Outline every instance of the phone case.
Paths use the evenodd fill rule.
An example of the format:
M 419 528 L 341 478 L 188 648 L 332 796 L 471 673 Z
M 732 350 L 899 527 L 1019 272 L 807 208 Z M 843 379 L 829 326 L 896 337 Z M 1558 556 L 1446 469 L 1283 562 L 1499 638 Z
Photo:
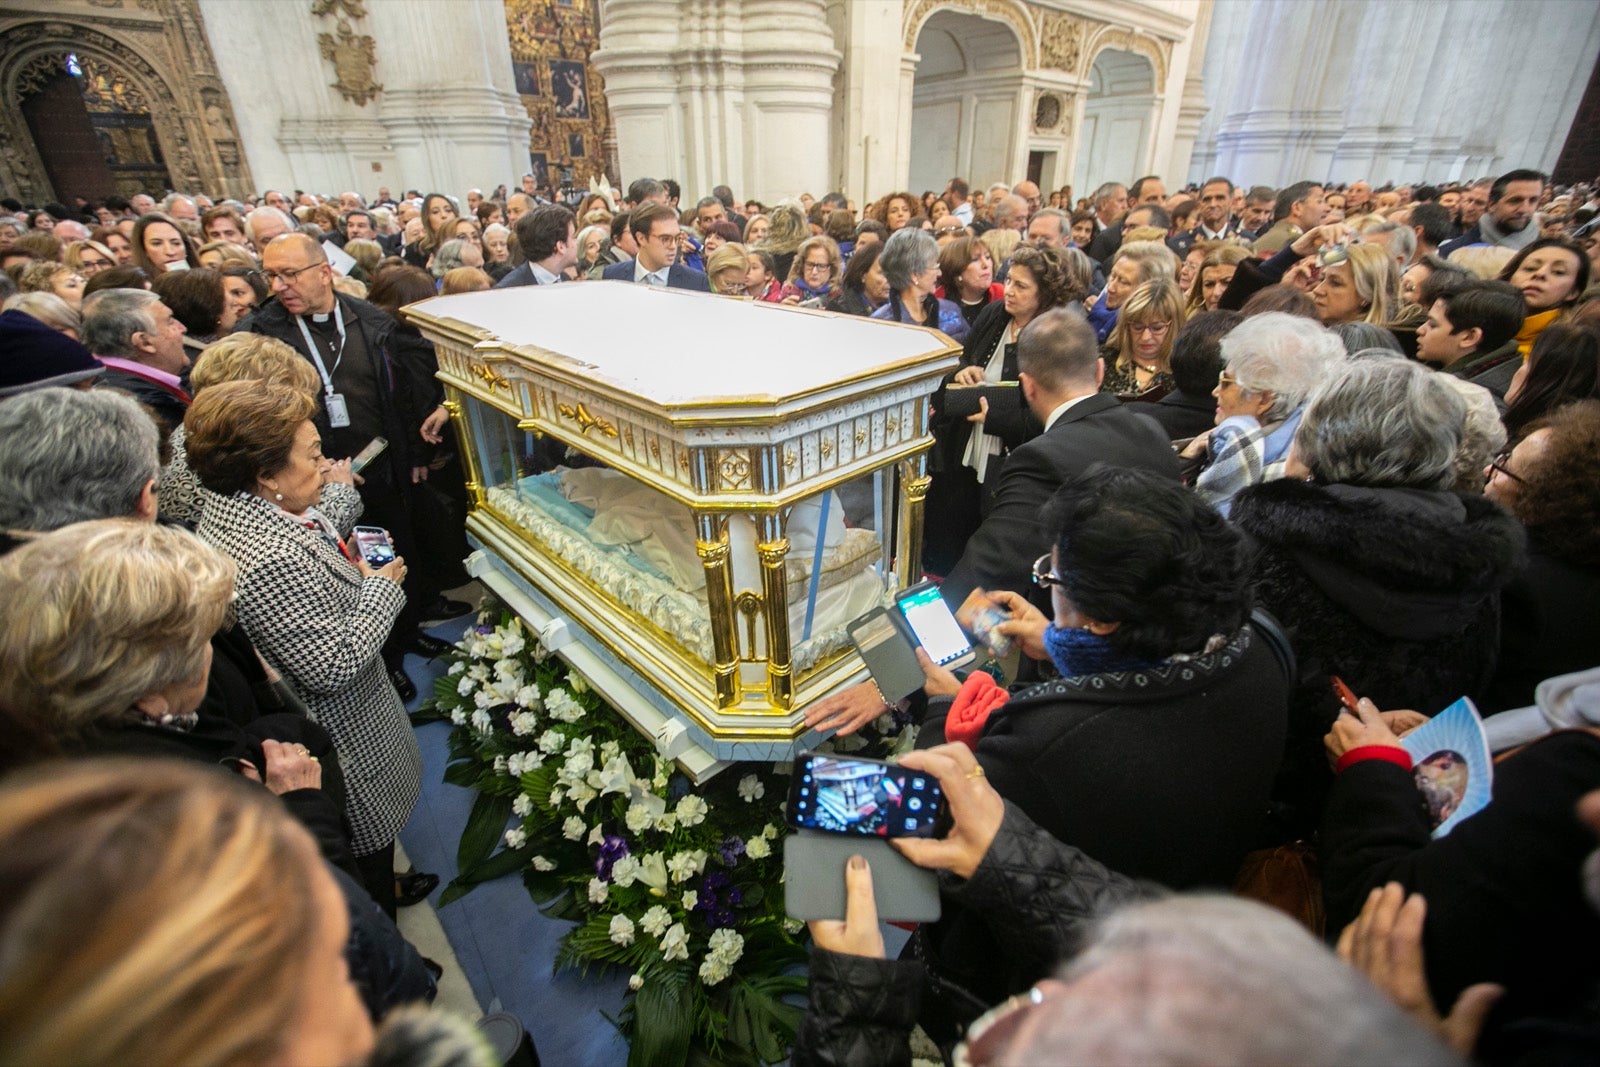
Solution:
M 969 386 L 948 385 L 944 392 L 943 411 L 946 416 L 963 417 L 979 413 L 980 408 L 979 397 L 987 399 L 991 413 L 1002 410 L 1020 411 L 1022 399 L 1019 383 L 1010 381 Z
M 795 829 L 784 842 L 786 913 L 795 920 L 842 920 L 845 916 L 845 869 L 849 858 L 861 854 L 870 864 L 875 902 L 880 922 L 934 922 L 942 916 L 936 873 L 916 866 L 882 839 Z
M 847 630 L 885 701 L 895 703 L 921 688 L 926 680 L 916 656 L 914 642 L 906 630 L 898 609 L 879 607 L 848 625 Z

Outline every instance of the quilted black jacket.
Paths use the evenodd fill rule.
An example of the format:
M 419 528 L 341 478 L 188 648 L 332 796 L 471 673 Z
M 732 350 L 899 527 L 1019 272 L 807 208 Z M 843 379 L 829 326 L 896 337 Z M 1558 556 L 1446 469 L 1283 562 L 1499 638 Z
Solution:
M 971 880 L 940 873 L 942 895 L 972 914 L 981 915 L 993 939 L 994 956 L 1009 959 L 1023 989 L 1049 974 L 1060 960 L 1074 950 L 1088 921 L 1129 900 L 1156 895 L 1161 891 L 1110 870 L 1075 848 L 1062 844 L 1040 828 L 1020 809 L 1008 801 L 1002 826 Z M 791 1063 L 796 1067 L 849 1064 L 855 1067 L 910 1063 L 909 1034 L 917 1019 L 928 977 L 921 963 L 850 956 L 812 948 L 808 1012 L 800 1027 Z

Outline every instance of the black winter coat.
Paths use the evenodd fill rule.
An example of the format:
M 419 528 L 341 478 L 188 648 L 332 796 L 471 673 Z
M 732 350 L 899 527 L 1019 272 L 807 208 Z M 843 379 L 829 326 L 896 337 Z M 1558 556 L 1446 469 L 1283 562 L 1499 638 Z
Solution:
M 1508 993 L 1493 1009 L 1478 1051 L 1485 1062 L 1594 1063 L 1595 1046 L 1576 1058 L 1518 1058 L 1534 1045 L 1562 1044 L 1556 1031 L 1576 1022 L 1594 1029 L 1593 999 L 1600 988 L 1600 918 L 1585 899 L 1583 869 L 1596 839 L 1574 814 L 1578 798 L 1600 787 L 1600 738 L 1586 730 L 1562 731 L 1535 743 L 1496 764 L 1491 804 L 1440 839 L 1432 840 L 1427 816 L 1412 775 L 1394 764 L 1373 760 L 1357 763 L 1341 774 L 1330 793 L 1319 843 L 1329 936 L 1336 936 L 1359 912 L 1370 890 L 1393 880 L 1428 900 L 1423 947 L 1433 1003 L 1449 1006 L 1469 984 L 1488 981 L 1505 985 Z M 1562 1026 L 1531 1027 L 1531 1020 L 1561 1021 Z
M 963 880 L 944 871 L 940 874 L 942 898 L 984 919 L 991 953 L 1009 964 L 1011 986 L 1020 991 L 1049 974 L 1077 946 L 1087 923 L 1127 901 L 1159 895 L 1161 891 L 1119 874 L 1079 850 L 1059 842 L 1008 801 L 1000 830 L 970 880 Z M 791 1062 L 796 1066 L 909 1064 L 909 1032 L 917 1018 L 928 976 L 922 964 L 843 955 L 814 947 L 810 975 L 810 1008 L 800 1027 Z
M 1288 738 L 1277 797 L 1288 805 L 1289 831 L 1302 834 L 1314 829 L 1331 776 L 1321 742 L 1339 711 L 1328 677 L 1338 674 L 1358 695 L 1371 698 L 1380 709 L 1413 709 L 1431 716 L 1464 695 L 1481 700 L 1493 674 L 1499 639 L 1500 592 L 1522 563 L 1525 540 L 1520 526 L 1501 507 L 1478 495 L 1399 489 L 1376 489 L 1280 480 L 1249 487 L 1235 497 L 1230 520 L 1256 541 L 1257 602 L 1281 621 L 1297 656 L 1299 675 L 1290 698 Z
M 1541 544 L 1537 530 L 1530 530 L 1530 552 L 1527 564 L 1504 590 L 1502 600 L 1499 655 L 1493 681 L 1479 709 L 1485 714 L 1533 704 L 1536 687 L 1543 679 L 1600 665 L 1600 565 L 1586 564 L 1555 548 Z

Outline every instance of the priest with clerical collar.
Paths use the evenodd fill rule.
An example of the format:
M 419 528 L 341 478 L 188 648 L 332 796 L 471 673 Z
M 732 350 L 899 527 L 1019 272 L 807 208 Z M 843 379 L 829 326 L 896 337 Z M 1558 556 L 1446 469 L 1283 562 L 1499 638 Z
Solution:
M 321 435 L 323 454 L 334 460 L 353 457 L 380 436 L 388 445 L 362 472 L 363 524 L 387 528 L 400 555 L 418 560 L 408 496 L 412 486 L 428 476 L 430 454 L 424 442 L 438 442 L 449 413 L 442 406 L 442 388 L 433 375 L 438 366 L 430 344 L 413 331 L 399 329 L 397 321 L 377 306 L 334 290 L 332 269 L 321 245 L 307 235 L 292 232 L 273 239 L 262 252 L 263 272 L 273 296 L 238 328 L 271 336 L 289 345 L 312 364 L 321 381 L 315 422 Z M 397 689 L 416 692 L 399 667 L 406 650 L 419 650 L 418 626 L 422 608 L 440 591 L 420 587 L 429 580 L 420 566 L 405 583 L 410 602 L 396 625 L 386 654 Z M 421 642 L 424 655 L 432 648 Z

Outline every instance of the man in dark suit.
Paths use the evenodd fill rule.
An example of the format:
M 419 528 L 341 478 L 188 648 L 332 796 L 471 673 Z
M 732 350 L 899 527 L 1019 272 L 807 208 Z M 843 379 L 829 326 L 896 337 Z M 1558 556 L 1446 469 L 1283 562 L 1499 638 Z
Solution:
M 516 243 L 526 257 L 526 262 L 510 272 L 495 285 L 496 289 L 532 285 L 549 285 L 563 281 L 562 272 L 576 264 L 575 219 L 571 210 L 561 205 L 541 205 L 522 215 L 515 224 Z
M 631 212 L 629 228 L 638 246 L 637 258 L 613 264 L 605 268 L 600 276 L 604 279 L 629 281 L 660 287 L 667 287 L 709 292 L 711 287 L 705 274 L 677 263 L 680 226 L 676 213 L 670 208 L 648 201 Z
M 1022 333 L 1018 346 L 1019 380 L 1026 402 L 1045 427 L 1044 432 L 1011 452 L 1002 471 L 990 509 L 940 591 L 948 603 L 958 606 L 974 587 L 1009 590 L 1027 597 L 1031 587 L 1031 566 L 1036 559 L 1050 550 L 1052 538 L 1038 523 L 1040 509 L 1065 481 L 1097 463 L 1147 470 L 1178 481 L 1180 466 L 1165 434 L 1155 422 L 1098 389 L 1104 370 L 1093 330 L 1079 312 L 1066 307 L 1037 316 Z

